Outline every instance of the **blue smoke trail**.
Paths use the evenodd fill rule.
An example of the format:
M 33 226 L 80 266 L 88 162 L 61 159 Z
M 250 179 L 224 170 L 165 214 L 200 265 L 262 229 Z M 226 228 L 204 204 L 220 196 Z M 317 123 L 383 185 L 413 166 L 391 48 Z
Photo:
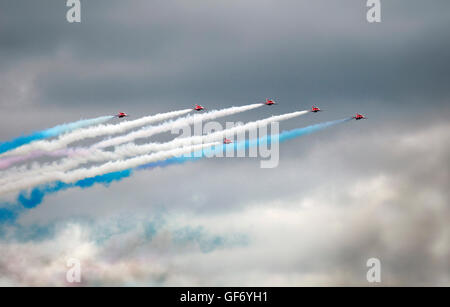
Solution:
M 15 220 L 17 216 L 17 214 L 14 210 L 6 208 L 0 208 L 0 224 L 8 222 L 11 222 Z
M 125 178 L 131 176 L 133 171 L 131 168 L 127 170 L 121 171 L 106 174 L 84 179 L 72 184 L 57 182 L 51 184 L 43 185 L 33 188 L 31 193 L 21 192 L 17 198 L 17 205 L 21 205 L 26 208 L 33 208 L 41 203 L 46 195 L 54 193 L 74 187 L 88 188 L 97 183 L 107 185 L 114 181 L 120 181 Z M 136 170 L 151 169 L 158 167 L 163 167 L 176 164 L 181 164 L 190 161 L 198 160 L 206 156 L 213 156 L 214 153 L 218 153 L 224 150 L 227 146 L 234 145 L 234 149 L 247 148 L 258 145 L 263 142 L 267 142 L 267 144 L 271 144 L 272 140 L 270 135 L 257 139 L 247 140 L 240 142 L 221 146 L 217 146 L 210 149 L 202 149 L 201 151 L 192 153 L 188 155 L 180 157 L 175 157 L 160 161 L 149 163 L 136 168 Z M 349 121 L 351 118 L 344 119 L 317 124 L 302 128 L 282 132 L 278 136 L 278 141 L 283 142 L 308 134 L 316 132 L 335 125 Z M 9 213 L 5 211 L 4 215 L 10 217 Z
M 97 183 L 100 183 L 107 186 L 114 181 L 119 181 L 126 177 L 130 177 L 133 171 L 129 168 L 128 170 L 120 171 L 83 179 L 75 183 L 68 184 L 58 181 L 51 184 L 41 185 L 34 188 L 28 193 L 24 191 L 19 194 L 16 200 L 16 203 L 12 205 L 10 203 L 7 207 L 13 207 L 18 205 L 22 205 L 25 208 L 29 209 L 33 208 L 42 203 L 45 196 L 60 191 L 75 187 L 79 187 L 83 189 L 90 187 Z M 10 217 L 10 212 L 5 210 L 4 215 Z M 1 210 L 0 212 L 0 222 L 1 220 Z M 6 207 L 4 205 L 0 207 Z
M 75 122 L 67 124 L 59 125 L 52 128 L 41 131 L 35 132 L 29 135 L 16 138 L 10 141 L 0 143 L 0 154 L 14 149 L 37 140 L 39 140 L 57 136 L 63 133 L 70 132 L 77 129 L 82 128 L 89 126 L 103 123 L 113 118 L 113 116 L 103 116 L 98 118 L 82 120 Z

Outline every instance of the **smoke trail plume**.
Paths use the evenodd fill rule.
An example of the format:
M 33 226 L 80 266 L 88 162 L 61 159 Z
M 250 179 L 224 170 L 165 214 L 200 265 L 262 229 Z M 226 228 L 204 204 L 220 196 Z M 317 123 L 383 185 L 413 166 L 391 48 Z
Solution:
M 203 121 L 215 119 L 220 117 L 227 116 L 251 110 L 262 106 L 264 104 L 255 104 L 238 107 L 232 107 L 224 109 L 196 115 L 178 119 L 174 121 L 161 124 L 161 125 L 144 128 L 126 135 L 113 138 L 100 142 L 94 145 L 93 148 L 104 148 L 112 146 L 116 146 L 121 144 L 130 142 L 140 138 L 147 138 L 153 135 L 164 132 L 171 131 L 174 129 L 178 129 L 193 124 L 198 121 Z
M 136 169 L 149 169 L 157 167 L 167 166 L 173 164 L 180 164 L 189 161 L 194 161 L 206 157 L 210 157 L 222 152 L 227 147 L 233 146 L 235 151 L 243 148 L 247 149 L 251 147 L 257 146 L 262 143 L 270 144 L 273 142 L 271 134 L 263 137 L 255 139 L 242 141 L 240 142 L 224 145 L 209 149 L 205 149 L 200 152 L 195 152 L 188 156 L 170 158 L 163 161 L 159 161 L 140 166 Z M 309 126 L 303 128 L 299 128 L 287 131 L 284 131 L 276 136 L 276 141 L 280 143 L 308 134 L 314 133 L 333 126 L 353 120 L 350 118 L 346 118 L 344 119 L 330 121 Z
M 16 205 L 21 205 L 27 208 L 32 208 L 40 204 L 43 200 L 46 195 L 49 194 L 75 187 L 79 187 L 83 189 L 88 188 L 98 183 L 108 186 L 111 182 L 115 181 L 119 181 L 132 175 L 132 170 L 125 170 L 123 171 L 110 173 L 94 177 L 81 180 L 73 184 L 68 184 L 61 182 L 54 182 L 54 183 L 41 186 L 32 189 L 30 193 L 22 192 L 19 194 L 16 200 Z
M 204 136 L 196 136 L 185 138 L 180 138 L 164 143 L 151 143 L 142 145 L 138 145 L 131 143 L 116 147 L 115 152 L 107 152 L 96 149 L 90 149 L 84 150 L 76 149 L 66 152 L 68 150 L 52 152 L 55 155 L 67 154 L 73 157 L 62 160 L 60 163 L 55 162 L 47 165 L 37 165 L 31 170 L 22 171 L 18 170 L 14 170 L 11 175 L 5 174 L 0 180 L 0 184 L 11 183 L 18 180 L 27 181 L 31 177 L 40 174 L 44 175 L 51 172 L 58 171 L 66 171 L 88 162 L 100 162 L 110 160 L 116 160 L 146 154 L 153 151 L 161 151 L 174 149 L 179 147 L 205 143 L 222 140 L 223 136 L 237 134 L 260 127 L 266 126 L 273 122 L 278 122 L 290 119 L 310 113 L 306 110 L 271 117 L 231 128 L 221 131 L 214 132 Z
M 22 192 L 17 199 L 17 203 L 27 207 L 34 207 L 41 203 L 45 195 L 63 190 L 71 187 L 78 186 L 83 188 L 92 186 L 96 183 L 108 184 L 113 181 L 119 181 L 132 175 L 132 169 L 126 169 L 79 180 L 74 183 L 64 183 L 60 181 L 42 186 L 39 186 L 33 189 L 29 197 L 26 197 L 27 193 Z M 306 127 L 283 132 L 279 134 L 278 141 L 282 142 L 296 138 L 306 134 L 313 133 L 335 125 L 343 123 L 351 120 L 351 118 L 341 119 L 342 120 L 331 121 Z M 175 164 L 181 164 L 190 161 L 194 161 L 206 156 L 211 156 L 207 149 L 202 149 L 202 152 L 195 152 L 188 157 L 173 156 L 164 160 L 155 161 L 141 165 L 136 169 L 140 170 L 145 169 L 151 169 L 157 167 L 162 167 Z M 254 140 L 248 140 L 233 144 L 235 148 L 255 146 L 264 141 L 271 142 L 271 136 L 267 136 L 262 138 Z M 219 152 L 229 145 L 223 145 L 210 150 Z
M 6 153 L 22 146 L 36 141 L 61 135 L 61 134 L 85 127 L 89 126 L 96 125 L 103 123 L 113 118 L 113 116 L 103 116 L 98 118 L 82 120 L 75 122 L 56 126 L 52 128 L 36 132 L 26 136 L 22 136 L 7 142 L 0 143 L 0 154 Z
M 58 181 L 69 184 L 76 182 L 83 179 L 102 175 L 108 173 L 134 168 L 143 164 L 165 159 L 176 156 L 181 155 L 220 144 L 216 142 L 214 143 L 202 144 L 184 147 L 140 156 L 124 160 L 119 160 L 106 163 L 100 166 L 96 166 L 88 168 L 77 169 L 67 173 L 60 171 L 49 172 L 40 176 L 29 177 L 17 182 L 8 182 L 0 187 L 0 195 L 20 190 L 54 181 Z M 105 160 L 114 160 L 118 158 L 117 154 L 110 152 L 101 152 L 107 159 Z
M 106 125 L 83 129 L 67 134 L 61 136 L 57 139 L 52 141 L 44 141 L 36 142 L 27 146 L 22 146 L 11 153 L 18 155 L 25 155 L 24 157 L 16 156 L 0 159 L 0 169 L 6 168 L 15 163 L 22 162 L 27 160 L 45 155 L 56 156 L 64 155 L 64 150 L 51 155 L 51 152 L 65 147 L 71 143 L 84 139 L 97 137 L 103 135 L 110 135 L 117 134 L 142 125 L 164 120 L 189 113 L 192 109 L 177 111 L 150 116 L 133 121 L 124 122 L 116 125 Z M 215 111 L 191 117 L 184 118 L 152 127 L 145 128 L 131 133 L 127 135 L 106 140 L 93 146 L 93 148 L 103 148 L 121 144 L 135 139 L 141 137 L 148 137 L 155 134 L 171 130 L 177 128 L 181 128 L 201 120 L 209 120 L 250 110 L 262 106 L 262 104 L 254 104 L 241 107 L 233 107 L 217 111 Z
M 82 151 L 78 149 L 66 149 L 62 150 L 59 150 L 51 152 L 46 152 L 41 150 L 37 150 L 32 152 L 25 155 L 14 156 L 2 158 L 0 158 L 0 170 L 5 169 L 16 163 L 38 158 L 45 155 L 45 156 L 58 157 L 72 156 L 78 153 L 79 154 L 87 151 Z M 13 173 L 17 171 L 15 168 L 14 170 L 10 170 L 10 173 Z M 40 166 L 36 166 L 36 168 L 40 168 Z M 1 184 L 1 179 L 0 182 Z
M 60 136 L 56 139 L 51 141 L 41 141 L 32 143 L 18 148 L 8 153 L 10 156 L 11 154 L 18 155 L 23 155 L 28 153 L 40 151 L 44 154 L 44 153 L 64 148 L 71 143 L 82 140 L 107 135 L 112 135 L 122 133 L 135 128 L 184 115 L 192 111 L 192 109 L 185 109 L 183 110 L 175 111 L 148 116 L 134 120 L 122 122 L 118 124 L 101 125 L 93 127 L 77 130 Z

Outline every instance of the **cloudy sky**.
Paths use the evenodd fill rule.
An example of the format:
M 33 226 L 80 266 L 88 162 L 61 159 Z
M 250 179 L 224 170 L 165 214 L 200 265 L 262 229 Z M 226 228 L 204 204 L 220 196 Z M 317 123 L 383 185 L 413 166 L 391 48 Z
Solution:
M 367 121 L 354 121 L 281 144 L 279 167 L 261 170 L 258 159 L 210 159 L 136 172 L 133 176 L 107 186 L 97 185 L 89 189 L 71 189 L 48 196 L 38 207 L 21 209 L 17 217 L 0 219 L 0 285 L 66 285 L 67 258 L 81 260 L 83 285 L 220 285 L 243 286 L 368 285 L 366 260 L 375 256 L 382 264 L 382 285 L 450 285 L 450 204 L 449 200 L 450 146 L 450 37 L 449 0 L 406 0 L 382 1 L 382 23 L 368 24 L 364 0 L 234 0 L 82 1 L 81 24 L 67 23 L 65 1 L 39 1 L 9 0 L 0 2 L 0 79 L 1 141 L 67 122 L 125 111 L 134 117 L 187 108 L 198 102 L 212 109 L 256 103 L 272 96 L 280 103 L 222 119 L 246 122 L 320 105 L 326 111 L 281 123 L 280 128 L 285 130 L 349 116 L 359 112 L 369 115 Z

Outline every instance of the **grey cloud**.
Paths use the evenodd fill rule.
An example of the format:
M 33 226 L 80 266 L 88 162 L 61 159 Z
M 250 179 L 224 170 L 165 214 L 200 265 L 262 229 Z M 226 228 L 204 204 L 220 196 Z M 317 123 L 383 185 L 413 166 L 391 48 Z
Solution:
M 79 25 L 71 25 L 61 20 L 65 7 L 56 7 L 49 4 L 33 4 L 30 10 L 36 12 L 31 16 L 20 11 L 20 4 L 9 13 L 23 16 L 20 20 L 7 19 L 4 32 L 6 47 L 29 51 L 34 57 L 38 51 L 34 47 L 43 49 L 52 47 L 53 52 L 41 53 L 52 59 L 59 52 L 68 52 L 74 63 L 71 67 L 54 68 L 51 62 L 37 82 L 42 92 L 41 104 L 124 104 L 140 104 L 146 100 L 168 101 L 170 107 L 179 106 L 181 101 L 194 99 L 200 102 L 239 100 L 245 101 L 276 95 L 289 105 L 299 97 L 306 101 L 347 100 L 351 106 L 362 100 L 396 101 L 393 108 L 421 104 L 420 99 L 428 98 L 428 104 L 438 104 L 438 100 L 448 98 L 448 58 L 447 19 L 444 13 L 446 2 L 439 2 L 440 10 L 431 11 L 424 9 L 420 16 L 409 1 L 407 6 L 389 2 L 384 4 L 383 11 L 387 14 L 380 25 L 369 25 L 364 19 L 365 7 L 361 1 L 346 5 L 329 2 L 259 2 L 203 4 L 198 6 L 179 2 L 169 3 L 136 1 L 131 7 L 120 2 L 106 5 L 102 2 L 84 3 L 85 20 Z M 148 68 L 145 72 L 132 68 L 125 74 L 111 74 L 107 68 L 103 75 L 98 72 L 124 60 Z M 8 40 L 9 35 L 23 40 L 24 44 L 15 45 Z M 82 63 L 89 63 L 83 71 L 75 68 Z M 18 58 L 16 51 L 4 52 Z M 424 4 L 419 1 L 415 5 L 423 8 Z M 42 21 L 41 16 L 51 16 Z
M 86 252 L 90 282 L 125 284 L 131 280 L 151 284 L 220 284 L 237 280 L 244 285 L 365 284 L 365 261 L 374 255 L 382 260 L 385 285 L 448 285 L 449 232 L 448 157 L 449 74 L 448 1 L 383 1 L 383 22 L 377 25 L 366 23 L 364 1 L 345 2 L 335 1 L 199 1 L 150 1 L 83 1 L 83 22 L 78 26 L 64 21 L 65 8 L 63 1 L 5 1 L 0 4 L 0 108 L 9 115 L 2 118 L 0 133 L 2 140 L 84 117 L 113 113 L 120 109 L 136 116 L 183 108 L 197 102 L 207 105 L 210 109 L 255 102 L 274 95 L 281 103 L 273 108 L 264 108 L 225 119 L 243 121 L 254 120 L 319 104 L 326 111 L 281 124 L 282 130 L 347 116 L 356 111 L 366 113 L 370 120 L 351 123 L 282 144 L 280 166 L 275 169 L 260 169 L 258 160 L 247 159 L 212 159 L 135 173 L 132 177 L 106 187 L 98 186 L 86 190 L 74 189 L 49 196 L 43 204 L 19 216 L 18 225 L 30 230 L 28 242 L 9 243 L 1 247 L 6 259 L 13 258 L 17 250 L 28 256 L 30 250 L 47 261 L 25 258 L 27 269 L 14 262 L 0 265 L 0 281 L 9 284 L 20 282 L 11 276 L 26 270 L 28 283 L 56 284 L 52 265 L 64 267 L 63 260 L 46 251 L 77 252 L 64 244 L 74 239 L 79 253 Z M 171 246 L 164 235 L 147 246 L 129 213 L 147 216 L 164 209 L 190 227 L 186 234 L 196 233 L 200 238 Z M 83 235 L 85 231 L 107 235 L 108 230 L 83 223 L 71 229 L 71 220 L 98 220 L 126 216 L 133 226 L 107 236 L 101 244 Z M 248 236 L 248 244 L 215 249 L 203 254 L 198 242 L 213 242 L 215 237 L 197 233 L 197 226 L 217 234 L 227 233 L 225 229 Z M 41 232 L 47 225 L 63 225 L 47 233 Z M 146 256 L 153 260 L 151 268 L 145 265 Z M 179 248 L 189 251 L 189 255 L 178 255 Z M 214 265 L 223 262 L 223 271 Z M 106 273 L 102 279 L 96 270 Z
M 293 155 L 288 153 L 277 170 L 259 170 L 258 163 L 239 161 L 234 159 L 186 164 L 143 172 L 119 184 L 114 184 L 108 189 L 98 187 L 83 192 L 69 191 L 57 195 L 42 205 L 21 216 L 19 222 L 23 225 L 45 224 L 78 216 L 127 216 L 127 211 L 136 214 L 148 214 L 164 209 L 173 219 L 170 223 L 186 220 L 195 225 L 201 225 L 214 232 L 227 231 L 245 233 L 249 240 L 248 245 L 222 249 L 202 255 L 178 257 L 178 253 L 164 244 L 154 246 L 155 260 L 165 276 L 163 285 L 181 285 L 172 272 L 176 271 L 178 277 L 190 284 L 229 284 L 238 278 L 243 285 L 294 285 L 317 284 L 342 285 L 367 285 L 365 260 L 372 257 L 380 258 L 383 266 L 383 285 L 446 285 L 449 281 L 448 271 L 449 201 L 447 188 L 449 170 L 445 166 L 449 152 L 448 125 L 431 125 L 387 137 L 387 131 L 379 131 L 366 140 L 359 140 L 357 148 L 351 146 L 353 142 L 352 136 L 341 136 L 334 141 L 318 142 Z M 134 238 L 135 230 L 131 229 L 122 236 L 116 237 L 104 254 L 114 257 L 114 265 L 121 266 L 121 261 L 133 261 L 146 252 Z M 141 277 L 138 281 L 151 284 L 159 279 Z M 109 205 L 103 206 L 93 203 L 100 198 Z M 219 262 L 227 269 L 221 270 L 212 265 Z M 129 242 L 133 248 L 121 242 Z M 214 277 L 209 273 L 215 271 Z

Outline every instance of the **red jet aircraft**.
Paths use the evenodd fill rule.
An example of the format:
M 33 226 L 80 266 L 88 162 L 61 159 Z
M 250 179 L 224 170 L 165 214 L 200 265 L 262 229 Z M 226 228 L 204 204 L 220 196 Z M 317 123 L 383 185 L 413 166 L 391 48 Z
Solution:
M 203 107 L 204 106 L 198 105 L 196 104 L 194 108 L 195 111 L 201 111 L 206 109 Z
M 115 116 L 119 118 L 127 117 L 128 115 L 127 114 L 123 112 L 120 112 Z
M 225 138 L 223 140 L 223 144 L 228 144 L 232 143 L 232 140 Z
M 312 105 L 311 112 L 317 113 L 316 112 L 322 111 L 319 107 L 313 106 Z
M 356 115 L 352 117 L 352 118 L 356 120 L 367 119 L 365 116 L 358 113 L 356 113 Z
M 266 100 L 264 104 L 267 105 L 273 105 L 277 103 L 273 100 L 268 98 L 266 98 Z

